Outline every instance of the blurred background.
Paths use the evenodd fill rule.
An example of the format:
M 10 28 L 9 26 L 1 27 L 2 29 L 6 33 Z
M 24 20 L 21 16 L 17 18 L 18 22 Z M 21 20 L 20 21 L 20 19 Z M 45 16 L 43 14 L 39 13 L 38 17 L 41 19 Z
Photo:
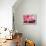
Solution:
M 12 8 L 16 1 L 16 0 L 0 0 L 0 27 L 7 27 L 8 29 L 12 29 L 13 28 L 13 21 L 12 20 L 13 20 L 13 13 L 12 13 L 13 11 L 12 11 Z M 46 0 L 40 0 L 41 1 L 41 16 L 37 16 L 40 17 L 40 25 L 38 24 L 37 27 L 39 27 L 38 29 L 36 28 L 38 30 L 34 31 L 34 34 L 36 31 L 39 30 L 40 27 L 40 35 L 39 35 L 40 37 L 37 37 L 39 39 L 40 38 L 40 40 L 39 41 L 40 43 L 39 44 L 41 43 L 42 44 L 42 46 L 46 46 Z M 28 27 L 30 25 L 26 26 L 27 29 L 23 29 L 23 30 L 21 29 L 23 33 L 25 32 L 25 36 L 24 37 L 27 36 L 28 37 L 26 34 L 28 32 L 29 34 L 30 35 L 31 32 L 30 31 L 28 32 L 29 29 L 29 27 Z M 18 31 L 20 30 L 20 28 L 19 29 L 17 27 Z M 27 31 L 27 32 L 25 32 L 25 30 Z M 32 35 L 31 36 L 33 38 Z M 37 38 L 36 41 L 37 41 Z M 21 23 L 21 24 L 23 24 Z M 23 31 L 24 30 L 24 32 Z M 29 37 L 30 38 L 30 36 Z M 25 27 L 25 26 L 24 26 Z M 33 27 L 33 26 L 32 26 Z M 21 31 L 20 31 L 21 32 Z M 33 31 L 32 32 L 33 32 Z M 40 42 L 41 41 L 41 42 Z

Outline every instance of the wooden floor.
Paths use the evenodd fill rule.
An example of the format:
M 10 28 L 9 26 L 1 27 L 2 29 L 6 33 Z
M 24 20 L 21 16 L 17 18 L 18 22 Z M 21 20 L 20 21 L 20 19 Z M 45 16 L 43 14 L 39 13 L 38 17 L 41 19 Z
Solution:
M 15 43 L 15 39 L 11 40 L 5 40 L 7 41 L 0 45 L 1 46 L 16 46 Z

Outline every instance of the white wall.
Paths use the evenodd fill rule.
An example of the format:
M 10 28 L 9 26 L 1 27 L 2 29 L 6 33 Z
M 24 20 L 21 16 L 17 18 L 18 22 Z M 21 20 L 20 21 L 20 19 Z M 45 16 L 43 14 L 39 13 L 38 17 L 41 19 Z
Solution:
M 17 3 L 18 7 L 17 6 L 16 8 L 16 3 L 13 8 L 14 8 L 13 11 L 14 9 L 13 13 L 14 11 L 14 16 L 15 22 L 14 21 L 15 24 L 15 28 L 19 31 L 17 32 L 22 32 L 25 38 L 31 39 L 35 41 L 36 45 L 37 46 L 42 46 L 40 45 L 41 43 L 41 33 L 40 35 L 41 31 L 41 13 L 40 15 L 41 11 L 41 1 L 39 0 L 23 0 L 21 4 L 19 3 L 18 5 Z M 26 14 L 36 14 L 37 18 L 37 23 L 35 24 L 29 24 L 25 25 L 23 22 L 23 15 Z
M 33 39 L 36 42 L 37 45 L 36 46 L 41 46 L 40 44 L 42 44 L 42 46 L 46 46 L 46 0 L 33 0 L 31 1 L 31 0 L 28 0 L 28 1 L 26 0 L 26 1 L 24 1 L 24 3 L 23 3 L 23 0 L 21 4 L 20 3 L 16 3 L 13 7 L 14 16 L 15 18 L 14 19 L 15 19 L 15 22 L 14 23 L 15 23 L 15 27 L 18 30 L 18 32 L 22 32 L 24 35 L 25 38 L 27 37 L 28 39 Z M 29 25 L 25 25 L 23 24 L 23 14 L 30 14 L 30 9 L 32 13 L 37 15 L 37 24 L 36 25 L 30 25 L 30 24 Z M 18 2 L 20 2 L 19 0 Z M 30 1 L 30 3 L 28 1 Z M 18 4 L 16 5 L 16 4 Z M 17 6 L 17 5 L 19 5 Z M 27 2 L 26 1 L 27 1 Z M 27 2 L 28 2 L 28 3 Z M 24 3 L 25 3 L 25 4 Z M 30 4 L 30 5 L 29 5 Z
M 46 0 L 42 0 L 41 3 L 41 34 L 42 42 L 42 46 L 46 46 Z
M 12 28 L 12 7 L 16 1 L 17 0 L 0 0 L 0 27 L 6 27 L 10 29 Z

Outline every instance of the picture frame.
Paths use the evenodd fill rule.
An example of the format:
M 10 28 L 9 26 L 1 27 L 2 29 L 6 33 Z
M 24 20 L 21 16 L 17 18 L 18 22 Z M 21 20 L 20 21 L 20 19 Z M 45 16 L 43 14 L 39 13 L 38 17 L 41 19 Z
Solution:
M 23 23 L 26 24 L 36 24 L 37 18 L 37 16 L 35 15 L 24 15 L 23 18 Z

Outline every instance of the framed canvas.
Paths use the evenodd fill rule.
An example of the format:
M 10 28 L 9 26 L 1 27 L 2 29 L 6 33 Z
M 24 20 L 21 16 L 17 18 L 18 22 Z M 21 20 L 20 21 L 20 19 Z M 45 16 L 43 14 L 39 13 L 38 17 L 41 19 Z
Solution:
M 23 18 L 23 23 L 26 24 L 35 24 L 37 19 L 37 16 L 35 15 L 24 15 Z

